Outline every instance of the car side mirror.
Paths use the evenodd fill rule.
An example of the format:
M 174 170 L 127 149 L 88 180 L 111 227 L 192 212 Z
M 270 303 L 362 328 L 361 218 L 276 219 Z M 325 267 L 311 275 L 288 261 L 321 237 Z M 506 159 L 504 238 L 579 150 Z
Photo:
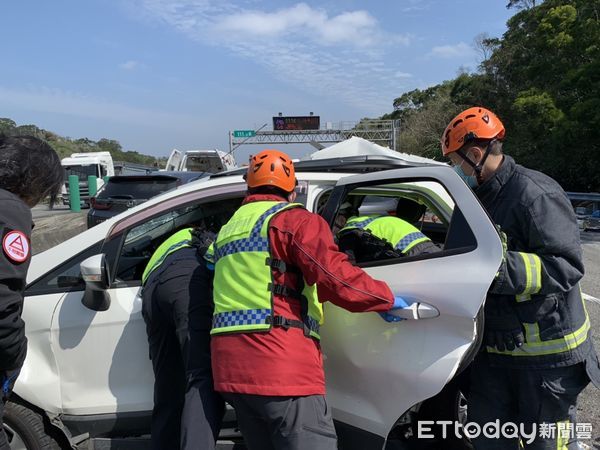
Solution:
M 110 285 L 110 274 L 107 262 L 104 254 L 100 254 L 89 257 L 80 264 L 82 277 L 86 286 L 84 295 L 82 299 L 82 304 L 89 309 L 96 311 L 106 311 L 110 305 L 110 297 L 107 291 Z

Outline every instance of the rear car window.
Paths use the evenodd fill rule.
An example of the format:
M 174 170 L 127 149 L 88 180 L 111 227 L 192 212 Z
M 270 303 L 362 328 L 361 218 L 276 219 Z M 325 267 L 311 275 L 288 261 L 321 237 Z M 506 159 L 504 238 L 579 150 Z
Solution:
M 165 177 L 161 178 L 137 178 L 113 180 L 109 180 L 105 188 L 100 191 L 97 197 L 101 199 L 124 197 L 136 199 L 153 197 L 161 193 L 177 187 L 178 183 L 178 179 L 171 177 Z

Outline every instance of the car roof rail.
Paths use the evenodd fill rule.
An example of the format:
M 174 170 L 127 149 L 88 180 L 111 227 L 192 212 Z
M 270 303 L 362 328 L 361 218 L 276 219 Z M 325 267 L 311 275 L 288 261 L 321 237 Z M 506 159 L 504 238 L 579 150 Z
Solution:
M 294 161 L 294 167 L 296 172 L 330 172 L 353 173 L 362 173 L 410 167 L 427 166 L 432 165 L 429 163 L 409 162 L 396 157 L 381 155 L 359 155 L 354 156 L 320 159 Z M 211 179 L 225 176 L 242 175 L 246 172 L 247 167 L 242 167 L 211 175 Z

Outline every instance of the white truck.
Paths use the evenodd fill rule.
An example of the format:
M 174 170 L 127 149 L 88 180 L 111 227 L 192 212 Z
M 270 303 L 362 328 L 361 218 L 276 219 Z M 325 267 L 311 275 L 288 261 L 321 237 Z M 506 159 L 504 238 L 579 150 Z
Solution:
M 216 173 L 226 171 L 237 167 L 236 161 L 232 155 L 216 149 L 196 150 L 190 150 L 183 152 L 173 148 L 166 165 L 165 171 L 190 171 Z
M 88 176 L 93 175 L 97 177 L 97 188 L 100 189 L 104 184 L 103 176 L 115 176 L 115 171 L 111 153 L 107 151 L 102 152 L 74 153 L 69 157 L 62 159 L 61 164 L 65 170 L 65 174 L 63 186 L 61 192 L 61 196 L 65 205 L 70 204 L 69 195 L 69 185 L 68 180 L 70 175 L 77 175 L 79 179 L 80 198 L 83 206 L 89 206 L 90 200 L 88 182 Z

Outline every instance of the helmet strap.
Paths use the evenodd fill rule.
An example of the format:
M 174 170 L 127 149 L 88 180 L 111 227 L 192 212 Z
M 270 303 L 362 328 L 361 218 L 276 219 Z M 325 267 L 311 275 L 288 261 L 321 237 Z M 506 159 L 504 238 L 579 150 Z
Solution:
M 472 167 L 475 172 L 476 178 L 479 185 L 483 184 L 482 170 L 485 163 L 491 151 L 491 146 L 497 139 L 492 139 L 488 144 L 485 149 L 484 154 L 480 162 L 476 164 L 476 163 L 471 160 L 462 149 L 457 150 L 457 154 Z

